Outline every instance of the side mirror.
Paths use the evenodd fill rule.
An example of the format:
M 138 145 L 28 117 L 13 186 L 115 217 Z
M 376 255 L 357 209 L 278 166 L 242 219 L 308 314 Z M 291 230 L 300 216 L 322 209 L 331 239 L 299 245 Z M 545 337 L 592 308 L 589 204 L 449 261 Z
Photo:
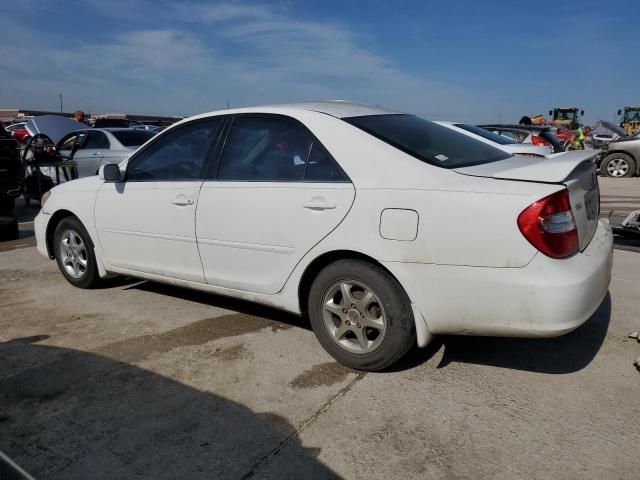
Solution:
M 99 177 L 106 182 L 116 182 L 121 180 L 121 173 L 118 164 L 104 164 L 99 169 Z
M 622 114 L 622 110 L 620 109 L 617 111 L 617 115 L 621 115 Z
M 551 110 L 549 110 L 549 116 L 553 116 L 553 111 Z
M 584 110 L 581 110 L 580 112 L 580 116 L 584 116 Z

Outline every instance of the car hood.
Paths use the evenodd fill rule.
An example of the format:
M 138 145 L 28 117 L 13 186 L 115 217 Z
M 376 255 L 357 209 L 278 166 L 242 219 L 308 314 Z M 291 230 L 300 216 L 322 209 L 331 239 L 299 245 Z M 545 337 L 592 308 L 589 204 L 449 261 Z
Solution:
M 86 128 L 86 125 L 80 123 L 65 117 L 53 115 L 45 115 L 43 116 L 35 117 L 26 122 L 25 127 L 31 136 L 38 134 L 43 134 L 50 138 L 55 145 L 67 134 L 79 129 Z
M 489 177 L 511 180 L 517 180 L 550 183 L 561 183 L 582 163 L 590 161 L 598 155 L 599 150 L 577 150 L 547 156 L 545 160 L 525 155 L 512 157 L 501 161 L 455 169 L 456 172 L 474 176 Z

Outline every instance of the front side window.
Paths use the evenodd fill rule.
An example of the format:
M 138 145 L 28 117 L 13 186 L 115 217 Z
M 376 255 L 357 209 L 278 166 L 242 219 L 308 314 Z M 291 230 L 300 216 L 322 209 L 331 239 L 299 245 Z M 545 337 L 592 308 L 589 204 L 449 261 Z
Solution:
M 511 157 L 508 153 L 461 133 L 412 115 L 400 114 L 386 114 L 346 118 L 345 121 L 400 150 L 426 163 L 443 168 L 458 168 L 494 162 Z
M 80 134 L 74 134 L 68 137 L 59 148 L 59 152 L 69 152 L 73 149 L 76 144 L 81 145 L 85 136 L 84 132 Z
M 295 121 L 274 117 L 239 117 L 234 120 L 222 155 L 218 178 L 222 180 L 253 181 L 294 181 L 303 179 L 307 161 L 313 141 L 312 135 L 301 125 Z
M 134 147 L 139 146 L 143 144 L 155 135 L 155 133 L 149 131 L 143 130 L 117 130 L 111 132 L 122 145 L 126 147 Z
M 221 117 L 189 124 L 168 132 L 146 148 L 132 159 L 128 166 L 127 181 L 142 181 L 193 180 L 203 178 L 203 169 L 210 149 L 216 140 L 223 122 Z

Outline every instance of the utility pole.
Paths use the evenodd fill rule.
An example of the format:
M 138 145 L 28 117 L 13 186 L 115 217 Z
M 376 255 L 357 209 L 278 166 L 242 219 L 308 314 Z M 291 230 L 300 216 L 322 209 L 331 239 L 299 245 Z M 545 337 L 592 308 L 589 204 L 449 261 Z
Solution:
M 230 102 L 231 101 L 227 100 L 227 109 L 231 108 L 230 107 Z
M 59 94 L 60 108 L 60 112 L 62 115 L 63 111 L 63 95 L 61 94 Z

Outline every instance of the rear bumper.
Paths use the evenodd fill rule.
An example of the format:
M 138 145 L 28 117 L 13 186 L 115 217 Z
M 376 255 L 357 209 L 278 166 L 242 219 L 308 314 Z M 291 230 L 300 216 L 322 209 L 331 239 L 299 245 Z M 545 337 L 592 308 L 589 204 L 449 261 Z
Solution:
M 500 336 L 543 337 L 562 335 L 580 326 L 594 313 L 606 296 L 610 282 L 613 256 L 613 235 L 609 225 L 599 222 L 597 230 L 587 249 L 569 259 L 555 260 L 538 253 L 527 266 L 519 268 L 495 268 L 418 264 L 391 262 L 385 264 L 405 288 L 411 300 L 419 307 L 431 332 L 438 334 L 491 335 Z

